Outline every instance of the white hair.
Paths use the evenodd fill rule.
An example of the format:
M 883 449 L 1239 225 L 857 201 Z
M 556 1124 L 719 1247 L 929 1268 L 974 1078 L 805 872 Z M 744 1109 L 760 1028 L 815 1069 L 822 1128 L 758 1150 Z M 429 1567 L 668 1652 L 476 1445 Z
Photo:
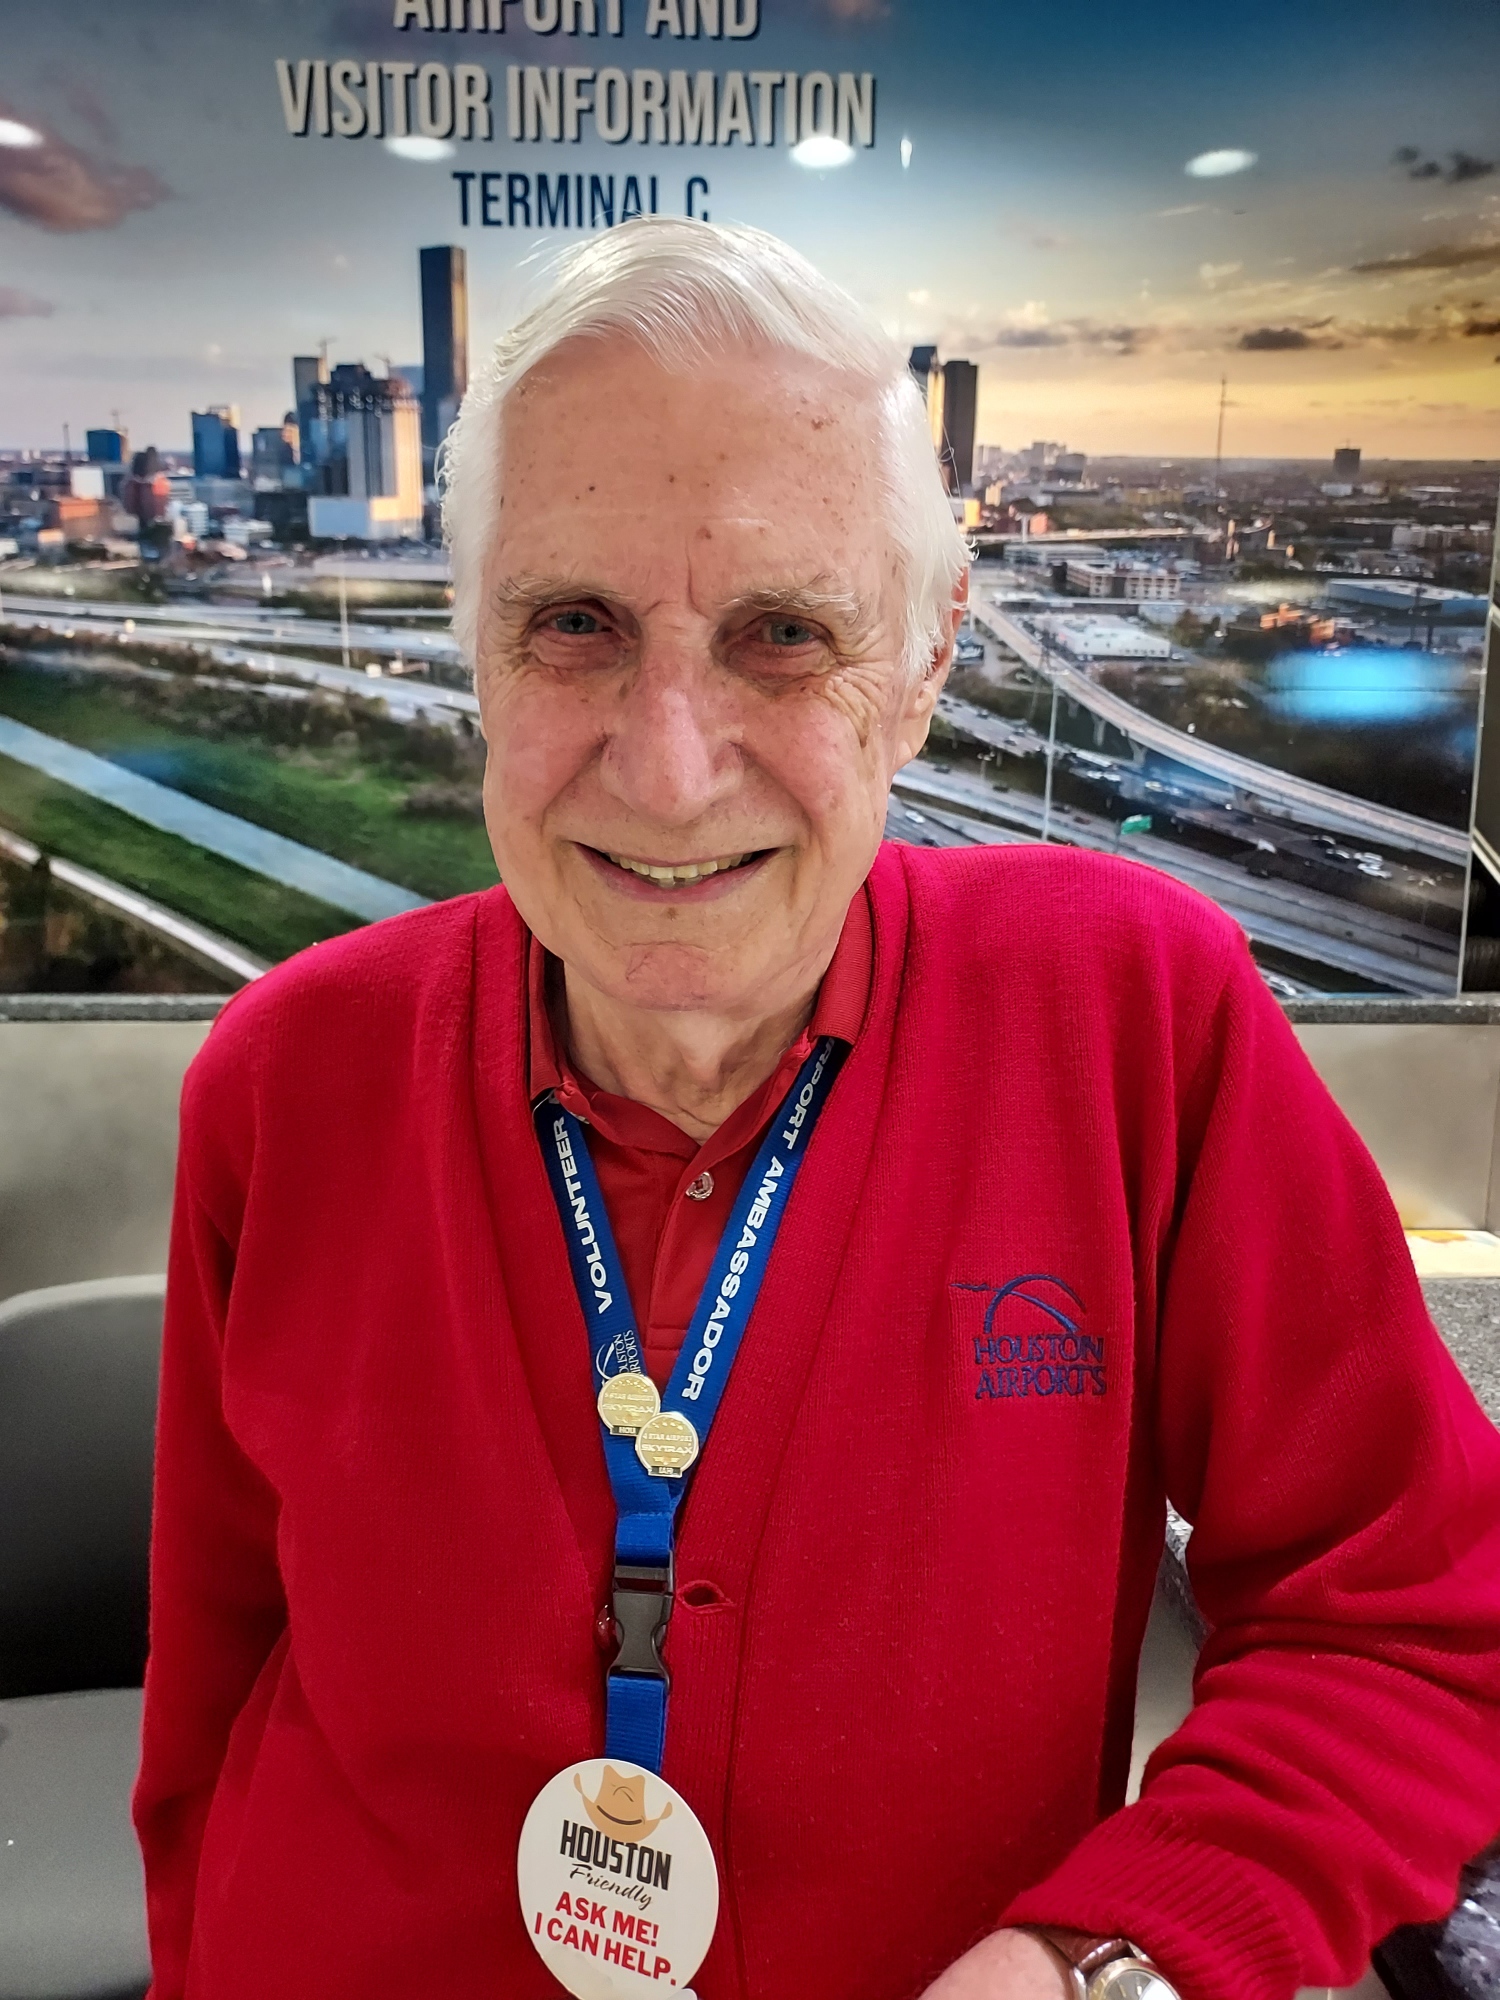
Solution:
M 906 589 L 902 664 L 915 680 L 923 675 L 947 640 L 947 618 L 971 556 L 943 485 L 924 401 L 899 348 L 867 310 L 785 243 L 758 228 L 649 216 L 612 229 L 556 259 L 545 295 L 497 341 L 490 363 L 470 387 L 442 451 L 443 524 L 453 566 L 455 636 L 471 664 L 476 660 L 484 566 L 498 511 L 503 405 L 513 386 L 563 342 L 579 337 L 627 336 L 667 368 L 688 368 L 727 345 L 739 343 L 810 355 L 866 384 L 879 401 L 886 441 L 885 501 Z

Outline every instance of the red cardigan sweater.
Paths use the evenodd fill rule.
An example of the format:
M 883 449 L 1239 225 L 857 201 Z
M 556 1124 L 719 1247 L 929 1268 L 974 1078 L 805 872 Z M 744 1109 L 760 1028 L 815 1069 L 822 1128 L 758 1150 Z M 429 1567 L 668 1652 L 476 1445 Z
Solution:
M 1147 869 L 1039 848 L 930 853 L 887 848 L 871 876 L 876 952 L 868 1018 L 818 1127 L 720 1417 L 681 1520 L 666 1774 L 695 1807 L 719 1853 L 724 1897 L 701 2000 L 905 2000 L 992 1925 L 1028 1919 L 1133 1935 L 1200 2000 L 1264 2000 L 1355 1977 L 1376 1937 L 1450 1905 L 1458 1867 L 1500 1824 L 1500 1444 L 1434 1334 L 1377 1172 L 1310 1070 L 1230 923 L 1212 906 Z M 526 1103 L 524 929 L 500 889 L 373 926 L 274 970 L 227 1007 L 187 1081 L 161 1402 L 152 1640 L 137 1817 L 146 1863 L 157 2000 L 538 2000 L 557 1991 L 522 1931 L 513 1866 L 522 1815 L 553 1772 L 602 1748 L 602 1662 L 594 1627 L 608 1587 L 612 1523 L 582 1323 Z M 1191 1718 L 1154 1756 L 1140 1803 L 1123 1810 L 1137 1660 L 1170 1496 L 1193 1523 L 1193 1580 L 1211 1626 Z

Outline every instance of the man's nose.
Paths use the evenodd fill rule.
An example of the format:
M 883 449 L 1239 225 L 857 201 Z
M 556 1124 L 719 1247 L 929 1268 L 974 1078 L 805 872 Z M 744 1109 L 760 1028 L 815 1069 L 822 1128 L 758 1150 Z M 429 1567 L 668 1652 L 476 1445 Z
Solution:
M 688 825 L 729 795 L 738 784 L 740 760 L 711 657 L 689 645 L 650 645 L 625 683 L 601 761 L 601 778 L 607 791 L 643 819 L 674 826 Z

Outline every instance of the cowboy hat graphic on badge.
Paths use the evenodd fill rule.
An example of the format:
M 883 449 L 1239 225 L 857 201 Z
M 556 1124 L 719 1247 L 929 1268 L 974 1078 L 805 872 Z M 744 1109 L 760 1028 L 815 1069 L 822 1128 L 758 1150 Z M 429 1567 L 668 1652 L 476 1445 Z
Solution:
M 598 1798 L 590 1800 L 584 1792 L 581 1778 L 574 1772 L 574 1781 L 589 1819 L 599 1831 L 614 1838 L 639 1843 L 646 1842 L 673 1810 L 670 1795 L 664 1798 L 661 1813 L 647 1820 L 644 1807 L 646 1774 L 638 1769 L 633 1776 L 625 1776 L 611 1764 L 605 1762 Z
M 561 1985 L 580 2000 L 615 2000 L 650 1990 L 692 2000 L 688 1984 L 706 1956 L 717 1921 L 719 1894 L 717 1867 L 706 1833 L 686 1802 L 654 1772 L 620 1759 L 582 1761 L 558 1773 L 539 1793 L 525 1819 L 518 1852 L 517 1878 L 523 1922 L 536 1950 Z

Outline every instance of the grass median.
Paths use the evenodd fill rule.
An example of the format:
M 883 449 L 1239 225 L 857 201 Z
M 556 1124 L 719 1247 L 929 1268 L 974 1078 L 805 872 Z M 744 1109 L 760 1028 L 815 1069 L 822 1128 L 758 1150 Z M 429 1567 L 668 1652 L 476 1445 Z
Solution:
M 492 885 L 497 875 L 477 803 L 482 746 L 439 726 L 395 722 L 377 703 L 342 697 L 292 697 L 204 684 L 190 674 L 132 677 L 63 665 L 12 661 L 0 666 L 0 713 L 256 824 L 435 900 Z M 100 871 L 126 880 L 106 848 L 89 859 Z M 202 918 L 232 931 L 226 912 Z M 114 822 L 134 825 L 116 812 Z
M 274 962 L 314 943 L 356 927 L 359 920 L 137 820 L 9 758 L 0 755 L 0 822 L 46 851 L 92 869 L 241 944 Z

